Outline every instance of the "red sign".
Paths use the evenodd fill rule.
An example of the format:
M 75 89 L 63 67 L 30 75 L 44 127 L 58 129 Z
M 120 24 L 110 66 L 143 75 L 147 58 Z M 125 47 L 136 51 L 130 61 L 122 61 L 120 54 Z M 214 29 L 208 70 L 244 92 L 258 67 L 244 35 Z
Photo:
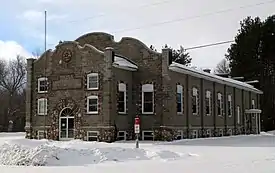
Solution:
M 140 118 L 136 117 L 135 120 L 135 125 L 140 125 Z

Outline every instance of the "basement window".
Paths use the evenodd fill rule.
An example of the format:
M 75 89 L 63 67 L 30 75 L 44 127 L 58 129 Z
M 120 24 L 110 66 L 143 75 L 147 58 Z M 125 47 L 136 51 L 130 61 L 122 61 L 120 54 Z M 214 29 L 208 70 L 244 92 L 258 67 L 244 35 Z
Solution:
M 98 137 L 99 133 L 98 131 L 88 131 L 87 134 L 87 141 L 98 141 Z
M 117 135 L 117 140 L 127 140 L 127 132 L 125 131 L 119 131 Z
M 153 141 L 154 139 L 154 135 L 153 131 L 142 131 L 142 140 L 148 140 Z

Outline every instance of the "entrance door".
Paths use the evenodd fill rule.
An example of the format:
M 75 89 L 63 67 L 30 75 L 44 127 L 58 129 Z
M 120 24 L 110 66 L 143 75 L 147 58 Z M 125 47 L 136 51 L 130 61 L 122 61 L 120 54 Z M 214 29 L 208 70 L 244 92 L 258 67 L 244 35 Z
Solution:
M 74 139 L 74 116 L 73 116 L 71 108 L 65 108 L 61 111 L 60 115 L 60 119 L 59 124 L 60 134 L 59 136 L 60 140 L 69 140 Z

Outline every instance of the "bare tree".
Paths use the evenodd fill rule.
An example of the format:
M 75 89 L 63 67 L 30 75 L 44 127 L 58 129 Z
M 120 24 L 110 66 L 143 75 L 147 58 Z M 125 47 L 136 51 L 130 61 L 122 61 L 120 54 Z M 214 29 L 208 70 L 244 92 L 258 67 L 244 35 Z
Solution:
M 215 71 L 215 73 L 220 74 L 226 74 L 230 73 L 230 71 L 229 62 L 225 59 L 221 60 L 217 65 Z
M 11 119 L 15 119 L 18 114 L 18 113 L 22 107 L 22 102 L 25 103 L 22 100 L 24 96 L 24 88 L 26 81 L 26 65 L 25 60 L 22 56 L 17 56 L 16 59 L 12 60 L 8 62 L 3 60 L 0 60 L 0 88 L 3 92 L 7 105 L 6 109 L 5 109 L 3 117 L 4 121 L 4 126 L 8 126 L 7 125 Z

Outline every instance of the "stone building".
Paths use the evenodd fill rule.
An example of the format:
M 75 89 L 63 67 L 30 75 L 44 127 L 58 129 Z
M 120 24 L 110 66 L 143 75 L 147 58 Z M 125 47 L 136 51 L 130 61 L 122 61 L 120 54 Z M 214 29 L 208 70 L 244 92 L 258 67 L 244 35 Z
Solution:
M 260 121 L 259 95 L 261 91 L 246 83 L 210 74 L 209 71 L 199 71 L 171 61 L 172 53 L 170 49 L 163 49 L 161 53 L 153 51 L 137 39 L 125 37 L 115 43 L 113 36 L 106 33 L 96 33 L 85 34 L 74 41 L 60 42 L 54 50 L 48 50 L 38 59 L 27 59 L 27 66 L 26 131 L 26 138 L 40 139 L 45 137 L 49 139 L 60 140 L 80 139 L 91 141 L 97 140 L 111 142 L 117 140 L 133 139 L 133 130 L 134 118 L 138 115 L 141 120 L 141 140 L 168 140 L 229 135 L 259 133 Z

